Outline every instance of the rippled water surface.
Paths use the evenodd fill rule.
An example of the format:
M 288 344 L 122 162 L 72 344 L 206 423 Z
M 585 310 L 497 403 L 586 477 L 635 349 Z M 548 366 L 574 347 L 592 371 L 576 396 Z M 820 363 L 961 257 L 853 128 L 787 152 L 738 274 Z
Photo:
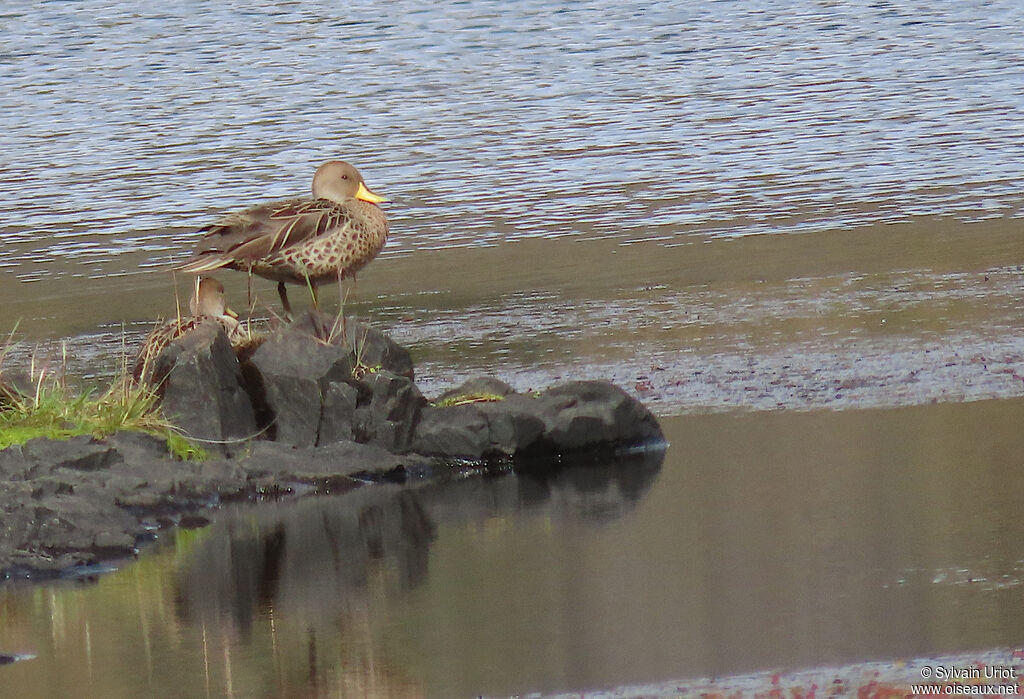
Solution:
M 5 3 L 0 34 L 0 126 L 3 263 L 22 281 L 53 276 L 130 274 L 181 255 L 193 243 L 189 231 L 223 210 L 263 198 L 305 192 L 316 163 L 340 155 L 359 163 L 370 183 L 394 197 L 391 254 L 451 246 L 480 246 L 526 237 L 582 235 L 677 243 L 689 235 L 739 235 L 854 225 L 941 213 L 967 220 L 1018 214 L 1024 157 L 1023 7 L 1017 2 L 912 3 L 729 2 L 649 4 L 595 0 L 576 3 L 351 3 L 342 8 L 303 2 L 193 4 L 92 2 Z

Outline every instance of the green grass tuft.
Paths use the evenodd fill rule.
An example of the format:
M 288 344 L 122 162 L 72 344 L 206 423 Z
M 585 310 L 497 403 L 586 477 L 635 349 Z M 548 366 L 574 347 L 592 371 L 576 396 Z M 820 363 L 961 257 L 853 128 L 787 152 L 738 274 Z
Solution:
M 191 442 L 180 434 L 172 430 L 168 430 L 166 435 L 168 451 L 177 459 L 183 461 L 195 461 L 199 462 L 204 461 L 208 458 L 208 454 L 205 449 Z
M 142 432 L 167 439 L 169 453 L 180 459 L 201 460 L 207 457 L 205 451 L 189 442 L 168 422 L 161 417 L 157 409 L 158 396 L 150 387 L 136 384 L 122 377 L 101 394 L 94 389 L 79 391 L 70 388 L 60 377 L 41 371 L 34 374 L 31 393 L 5 388 L 0 394 L 0 449 L 25 442 L 36 437 L 63 439 L 79 435 L 90 435 L 96 438 L 103 438 L 122 430 Z

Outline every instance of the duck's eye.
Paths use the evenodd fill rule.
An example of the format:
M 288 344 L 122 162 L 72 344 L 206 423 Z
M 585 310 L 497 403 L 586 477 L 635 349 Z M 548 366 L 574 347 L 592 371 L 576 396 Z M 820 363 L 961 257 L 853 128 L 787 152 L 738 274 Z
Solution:
M 346 180 L 350 179 L 348 178 L 350 177 L 346 174 L 345 174 L 341 176 L 341 179 Z

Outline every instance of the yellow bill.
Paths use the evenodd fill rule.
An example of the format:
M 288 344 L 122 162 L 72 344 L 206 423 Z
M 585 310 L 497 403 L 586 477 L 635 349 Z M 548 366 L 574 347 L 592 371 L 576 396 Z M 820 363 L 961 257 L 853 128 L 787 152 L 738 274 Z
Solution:
M 385 197 L 378 195 L 367 188 L 364 183 L 360 182 L 355 196 L 357 199 L 376 204 L 383 203 L 388 201 Z

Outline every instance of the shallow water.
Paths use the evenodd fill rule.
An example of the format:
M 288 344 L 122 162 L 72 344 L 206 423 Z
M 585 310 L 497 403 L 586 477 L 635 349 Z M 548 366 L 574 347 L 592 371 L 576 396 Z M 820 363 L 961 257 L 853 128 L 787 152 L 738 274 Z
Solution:
M 656 243 L 622 245 L 604 240 L 536 240 L 511 243 L 499 250 L 466 248 L 386 261 L 363 276 L 345 308 L 411 348 L 420 387 L 431 396 L 478 374 L 497 375 L 522 391 L 570 378 L 611 378 L 663 415 L 728 410 L 847 408 L 1024 395 L 1024 312 L 1018 300 L 1024 278 L 1015 263 L 1020 229 L 1006 222 L 963 224 L 927 219 L 900 225 L 865 227 L 849 239 L 827 232 L 720 240 L 667 249 Z M 114 374 L 151 326 L 147 321 L 108 323 L 79 319 L 89 330 L 66 341 L 71 374 L 96 378 Z M 162 291 L 149 289 L 124 300 L 135 309 L 158 305 Z M 227 278 L 229 294 L 245 299 L 245 279 Z M 57 342 L 38 354 L 60 363 L 65 352 Z M 7 361 L 26 363 L 33 345 L 26 341 Z M 257 291 L 264 299 L 276 296 L 271 283 L 257 281 Z M 495 268 L 516 270 L 496 277 Z M 388 293 L 372 292 L 387 283 Z M 567 267 L 584 273 L 563 274 Z
M 4 687 L 20 693 L 138 695 L 176 687 L 189 694 L 316 693 L 447 696 L 560 690 L 1021 644 L 1020 396 L 1024 396 L 1020 235 L 1024 180 L 1024 6 L 1011 0 L 947 4 L 726 1 L 658 6 L 622 1 L 418 4 L 215 3 L 15 2 L 0 8 L 0 327 L 22 341 L 4 362 L 55 361 L 65 340 L 70 372 L 91 379 L 111 376 L 158 316 L 170 316 L 189 285 L 168 271 L 195 244 L 195 230 L 231 207 L 307 191 L 315 164 L 332 157 L 348 158 L 385 195 L 393 236 L 382 256 L 362 273 L 345 307 L 412 347 L 419 382 L 429 395 L 478 373 L 496 374 L 523 390 L 566 378 L 611 377 L 662 415 L 672 444 L 663 465 L 624 476 L 612 466 L 567 472 L 551 484 L 515 474 L 398 494 L 390 490 L 243 512 L 209 530 L 192 532 L 96 584 L 0 590 L 0 652 L 39 656 L 0 669 Z M 256 317 L 278 307 L 272 284 L 256 280 Z M 245 278 L 223 274 L 232 306 L 246 307 Z

